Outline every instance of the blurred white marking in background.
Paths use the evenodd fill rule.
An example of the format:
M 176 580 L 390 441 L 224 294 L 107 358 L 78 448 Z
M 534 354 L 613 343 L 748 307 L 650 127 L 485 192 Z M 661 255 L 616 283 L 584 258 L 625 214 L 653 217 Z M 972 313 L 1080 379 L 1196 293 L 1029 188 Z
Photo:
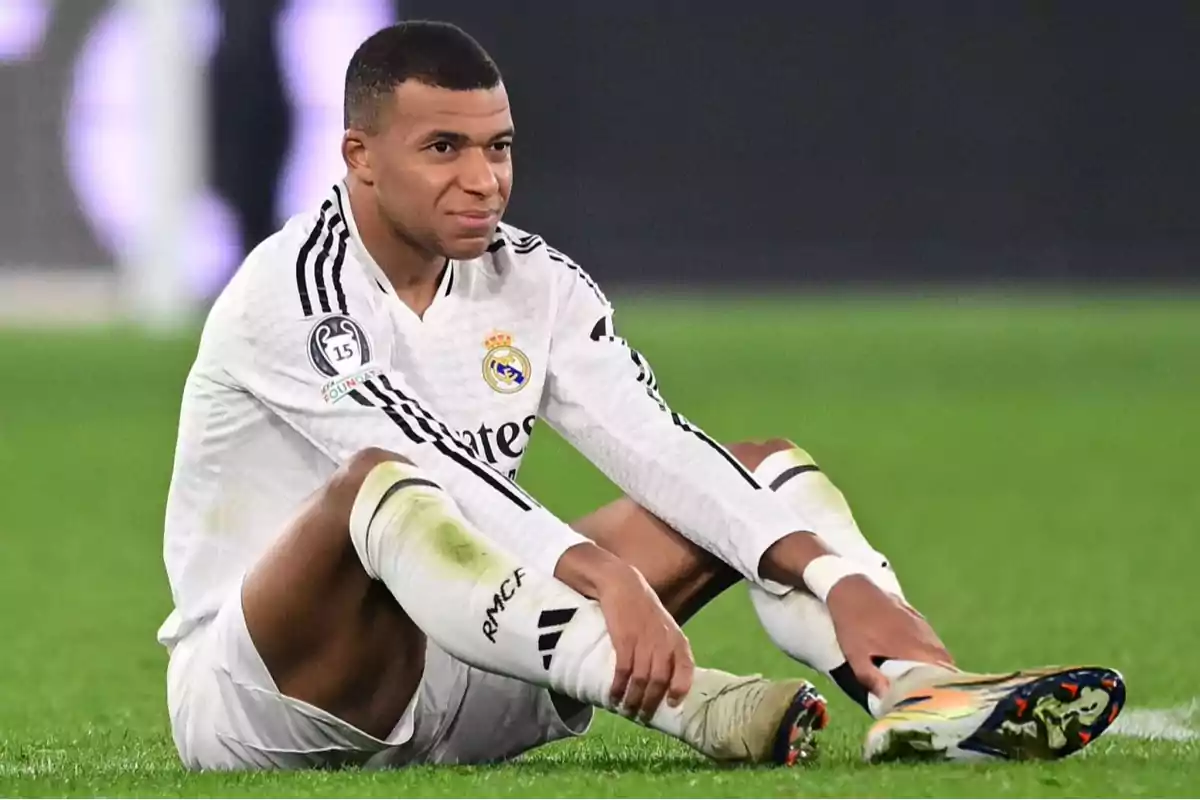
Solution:
M 124 319 L 155 331 L 191 324 L 196 298 L 214 295 L 241 255 L 235 222 L 227 203 L 207 186 L 204 106 L 205 70 L 221 32 L 222 20 L 213 0 L 121 0 L 107 5 L 89 28 L 72 65 L 71 84 L 63 104 L 65 137 L 62 146 L 67 175 L 81 211 L 99 243 L 121 265 L 116 274 L 104 267 L 48 270 L 45 265 L 8 265 L 0 274 L 0 321 L 73 323 Z M 390 0 L 291 0 L 276 23 L 285 90 L 292 109 L 293 135 L 277 191 L 277 222 L 314 207 L 341 175 L 342 94 L 346 65 L 360 41 L 394 20 Z M 55 4 L 50 0 L 0 0 L 0 63 L 29 61 L 39 55 Z
M 325 0 L 291 0 L 276 22 L 282 78 L 286 94 L 293 109 L 293 134 L 283 168 L 277 197 L 276 214 L 281 221 L 295 214 L 309 211 L 323 200 L 333 183 L 344 175 L 345 167 L 341 157 L 340 146 L 343 131 L 343 95 L 346 69 L 355 50 L 365 38 L 395 21 L 391 0 L 344 0 L 336 4 Z
M 24 61 L 30 58 L 41 46 L 49 20 L 50 5 L 49 0 L 0 0 L 0 62 Z
M 1155 740 L 1188 741 L 1200 739 L 1200 698 L 1195 698 L 1191 702 L 1173 708 L 1163 709 L 1147 709 L 1129 708 L 1122 712 L 1110 730 L 1114 734 L 1136 738 Z
M 219 200 L 204 189 L 204 171 L 203 68 L 214 46 L 220 18 L 210 1 L 164 2 L 160 0 L 124 0 L 106 10 L 88 34 L 75 64 L 67 113 L 66 160 L 74 191 L 100 242 L 118 258 L 124 316 L 149 329 L 169 329 L 187 323 L 195 295 L 205 289 L 203 277 L 229 265 L 234 245 L 230 219 Z
M 85 270 L 48 269 L 43 266 L 7 267 L 0 272 L 0 327 L 9 323 L 27 327 L 71 327 L 113 323 L 120 319 L 120 299 L 118 287 L 109 270 L 97 268 Z

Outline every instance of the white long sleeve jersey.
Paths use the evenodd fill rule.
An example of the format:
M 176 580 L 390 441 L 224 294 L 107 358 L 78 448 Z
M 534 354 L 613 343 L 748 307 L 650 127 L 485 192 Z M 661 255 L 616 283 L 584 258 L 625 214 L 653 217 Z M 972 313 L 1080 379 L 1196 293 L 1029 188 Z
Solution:
M 344 183 L 337 183 L 319 210 L 295 217 L 251 253 L 211 310 L 185 387 L 165 527 L 165 561 L 175 607 L 157 635 L 168 648 L 211 618 L 308 497 L 355 453 L 371 446 L 401 453 L 444 487 L 481 531 L 537 569 L 551 574 L 562 552 L 584 540 L 514 482 L 536 420 L 545 420 L 633 499 L 761 585 L 757 566 L 766 547 L 805 523 L 713 440 L 663 403 L 647 361 L 614 333 L 612 306 L 584 270 L 538 237 L 501 224 L 485 256 L 470 261 L 449 261 L 432 305 L 421 318 L 392 293 L 388 280 L 360 242 Z

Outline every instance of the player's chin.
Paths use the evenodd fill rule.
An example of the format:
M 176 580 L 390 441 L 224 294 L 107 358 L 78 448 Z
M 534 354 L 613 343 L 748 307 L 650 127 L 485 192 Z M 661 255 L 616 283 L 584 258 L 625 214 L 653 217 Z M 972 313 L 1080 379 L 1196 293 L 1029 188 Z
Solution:
M 441 241 L 441 249 L 444 256 L 453 260 L 469 260 L 481 257 L 485 253 L 493 238 L 495 232 L 491 230 L 486 233 L 465 235 L 461 234 L 443 237 Z

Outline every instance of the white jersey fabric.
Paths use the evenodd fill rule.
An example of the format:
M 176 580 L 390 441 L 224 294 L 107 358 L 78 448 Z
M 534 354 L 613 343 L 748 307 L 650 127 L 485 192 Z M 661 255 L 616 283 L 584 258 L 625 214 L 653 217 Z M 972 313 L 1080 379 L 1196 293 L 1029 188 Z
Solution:
M 158 632 L 168 649 L 213 616 L 304 501 L 356 452 L 373 446 L 401 453 L 444 487 L 485 534 L 547 574 L 567 548 L 585 540 L 513 482 L 535 425 L 541 419 L 559 432 L 634 500 L 756 582 L 781 593 L 787 588 L 762 581 L 756 572 L 763 552 L 783 535 L 807 528 L 804 520 L 701 430 L 664 404 L 647 361 L 614 332 L 612 306 L 584 270 L 536 236 L 501 224 L 486 254 L 476 260 L 447 262 L 436 297 L 422 319 L 398 298 L 358 237 L 345 183 L 339 182 L 316 212 L 297 216 L 254 250 L 212 307 L 184 391 L 165 529 L 165 560 L 175 608 Z

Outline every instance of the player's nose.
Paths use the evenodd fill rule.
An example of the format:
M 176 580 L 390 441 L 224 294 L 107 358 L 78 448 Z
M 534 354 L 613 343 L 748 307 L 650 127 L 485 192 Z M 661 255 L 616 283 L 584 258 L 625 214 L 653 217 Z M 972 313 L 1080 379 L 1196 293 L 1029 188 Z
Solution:
M 493 195 L 498 191 L 500 182 L 496 171 L 496 167 L 481 150 L 471 149 L 460 160 L 459 182 L 463 189 L 477 195 Z

